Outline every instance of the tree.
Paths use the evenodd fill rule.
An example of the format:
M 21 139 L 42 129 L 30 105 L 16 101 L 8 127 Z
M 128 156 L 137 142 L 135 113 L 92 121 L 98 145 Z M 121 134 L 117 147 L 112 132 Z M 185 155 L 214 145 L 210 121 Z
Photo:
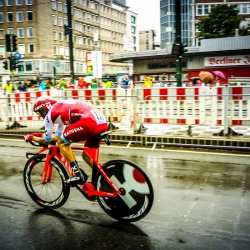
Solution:
M 205 39 L 213 38 L 230 37 L 235 36 L 235 29 L 239 29 L 240 24 L 245 18 L 238 15 L 239 12 L 235 5 L 220 4 L 218 5 L 211 7 L 211 11 L 208 16 L 203 18 L 198 21 L 197 26 L 200 32 L 199 37 Z M 248 35 L 249 33 L 248 31 L 244 30 L 239 30 L 241 36 L 242 35 Z

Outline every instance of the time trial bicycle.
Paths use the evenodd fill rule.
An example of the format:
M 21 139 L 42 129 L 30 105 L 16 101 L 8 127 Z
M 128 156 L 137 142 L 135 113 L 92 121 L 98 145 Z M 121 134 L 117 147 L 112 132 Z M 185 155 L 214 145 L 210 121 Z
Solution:
M 147 215 L 151 208 L 153 203 L 154 197 L 153 187 L 150 180 L 144 171 L 134 163 L 126 160 L 111 160 L 103 164 L 99 163 L 100 146 L 103 140 L 110 146 L 108 135 L 111 131 L 107 131 L 95 137 L 95 145 L 92 149 L 87 147 L 71 146 L 72 150 L 84 150 L 91 158 L 93 162 L 91 181 L 84 184 L 79 184 L 74 186 L 90 201 L 97 200 L 101 208 L 110 216 L 115 219 L 120 221 L 131 222 L 138 221 Z M 34 202 L 40 206 L 46 208 L 59 208 L 66 202 L 69 196 L 71 186 L 64 183 L 70 176 L 74 176 L 74 172 L 70 165 L 65 159 L 61 153 L 59 147 L 51 144 L 46 146 L 31 142 L 33 146 L 43 147 L 36 152 L 27 152 L 26 156 L 28 160 L 25 166 L 23 176 L 25 187 L 29 195 Z

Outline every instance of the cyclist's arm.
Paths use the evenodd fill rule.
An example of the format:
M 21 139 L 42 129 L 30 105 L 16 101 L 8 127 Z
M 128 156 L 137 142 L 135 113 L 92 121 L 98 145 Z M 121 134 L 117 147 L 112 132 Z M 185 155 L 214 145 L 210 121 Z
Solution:
M 45 137 L 40 137 L 34 136 L 32 139 L 32 141 L 34 141 L 40 144 L 44 144 L 47 145 L 51 143 L 52 140 L 54 142 L 56 142 L 58 138 L 54 133 L 52 136 L 52 137 L 51 141 L 49 141 L 47 141 L 43 138 Z
M 60 137 L 64 131 L 66 127 L 64 124 L 58 124 L 55 131 L 56 136 Z
M 48 143 L 50 143 L 52 141 L 53 127 L 54 123 L 52 122 L 51 115 L 51 109 L 46 116 L 44 120 L 44 123 L 45 131 L 43 136 L 45 141 Z

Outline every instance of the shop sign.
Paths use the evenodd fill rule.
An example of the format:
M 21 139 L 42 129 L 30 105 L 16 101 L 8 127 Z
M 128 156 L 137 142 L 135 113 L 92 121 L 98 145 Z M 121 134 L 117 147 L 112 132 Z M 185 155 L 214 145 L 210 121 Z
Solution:
M 215 67 L 230 66 L 249 65 L 250 67 L 250 55 L 241 55 L 237 56 L 233 56 L 209 57 L 205 57 L 204 62 L 204 66 L 209 67 Z

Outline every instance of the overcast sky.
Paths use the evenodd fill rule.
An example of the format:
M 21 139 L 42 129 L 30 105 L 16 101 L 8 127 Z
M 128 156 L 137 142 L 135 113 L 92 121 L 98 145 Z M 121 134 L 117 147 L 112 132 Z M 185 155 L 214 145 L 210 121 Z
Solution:
M 139 32 L 141 30 L 152 29 L 157 31 L 157 35 L 156 40 L 160 42 L 160 0 L 126 0 L 126 4 L 130 7 L 130 10 L 138 14 L 138 28 Z

